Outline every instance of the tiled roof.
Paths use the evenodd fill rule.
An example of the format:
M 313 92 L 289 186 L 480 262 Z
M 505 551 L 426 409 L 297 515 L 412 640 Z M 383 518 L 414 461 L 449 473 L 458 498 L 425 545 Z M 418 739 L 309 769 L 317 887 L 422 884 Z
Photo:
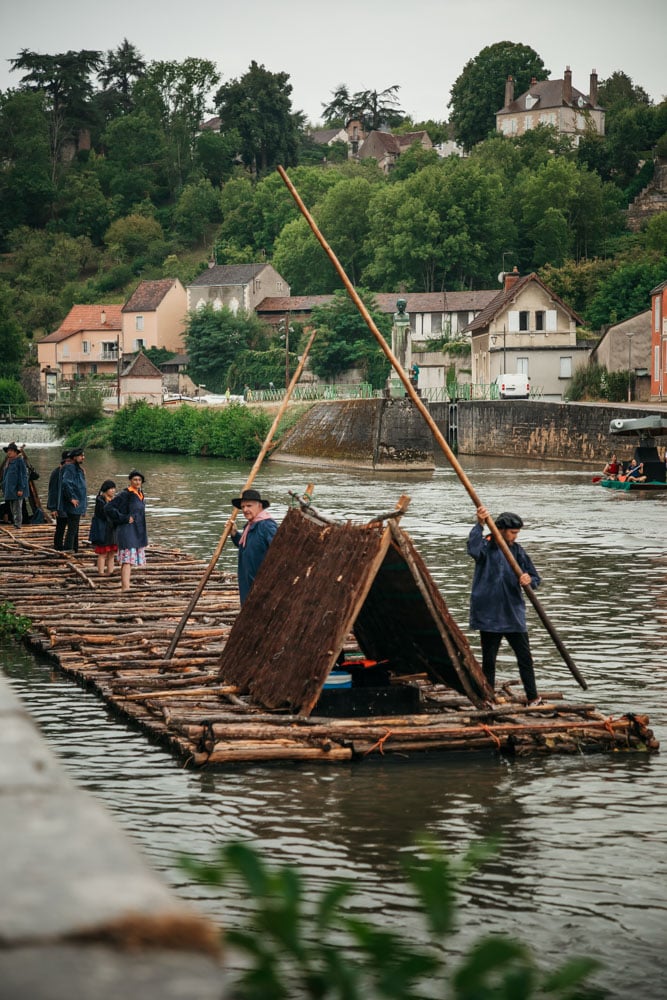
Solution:
M 549 80 L 532 83 L 528 90 L 499 111 L 498 114 L 509 114 L 534 110 L 538 111 L 566 106 L 577 106 L 580 96 L 584 104 L 578 106 L 591 108 L 589 97 L 573 86 L 571 88 L 571 98 L 569 102 L 565 101 L 563 94 L 565 82 L 562 78 L 558 80 Z M 526 100 L 529 96 L 536 100 L 529 109 L 526 104 Z
M 534 282 L 538 283 L 552 300 L 560 305 L 575 321 L 578 325 L 582 325 L 583 321 L 563 300 L 544 284 L 536 273 L 530 273 L 512 283 L 509 288 L 502 290 L 496 294 L 490 303 L 464 328 L 464 332 L 477 332 L 488 326 L 492 319 L 522 291 L 529 283 Z
M 399 297 L 407 300 L 407 312 L 422 313 L 479 311 L 485 308 L 498 293 L 492 289 L 473 291 L 435 292 L 423 293 L 375 293 L 374 297 L 381 312 L 393 314 L 396 310 L 396 302 Z M 269 297 L 262 300 L 255 311 L 259 314 L 264 313 L 284 314 L 309 311 L 318 306 L 327 304 L 335 299 L 333 295 L 319 295 L 313 296 Z
M 73 334 L 81 332 L 107 332 L 114 335 L 119 333 L 122 325 L 121 318 L 122 306 L 115 304 L 91 304 L 89 305 L 76 305 L 72 307 L 58 329 L 40 340 L 40 343 L 56 343 L 67 339 Z M 105 322 L 101 322 L 104 315 Z
M 123 307 L 122 312 L 148 312 L 156 310 L 166 295 L 177 284 L 177 279 L 167 278 L 166 279 L 141 281 L 137 288 Z
M 248 283 L 269 265 L 263 264 L 251 264 L 249 265 L 216 265 L 207 269 L 190 282 L 190 286 L 244 285 Z
M 139 352 L 122 372 L 122 376 L 143 377 L 162 377 L 160 370 L 147 358 L 143 352 Z

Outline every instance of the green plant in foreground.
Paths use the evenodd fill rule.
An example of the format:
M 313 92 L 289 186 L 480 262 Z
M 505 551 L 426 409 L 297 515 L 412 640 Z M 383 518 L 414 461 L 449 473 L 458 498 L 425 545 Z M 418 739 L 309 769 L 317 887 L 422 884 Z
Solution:
M 226 929 L 225 942 L 243 952 L 245 968 L 229 993 L 237 1000 L 286 1000 L 292 998 L 347 1000 L 421 1000 L 428 995 L 460 1000 L 525 1000 L 547 997 L 557 1000 L 599 1000 L 606 994 L 583 983 L 600 964 L 590 958 L 573 958 L 551 973 L 539 969 L 526 945 L 505 935 L 490 935 L 477 940 L 454 969 L 445 954 L 446 937 L 454 931 L 457 886 L 483 861 L 496 852 L 495 844 L 474 844 L 461 859 L 451 861 L 429 843 L 422 843 L 420 852 L 403 863 L 405 876 L 420 904 L 426 928 L 416 944 L 397 931 L 379 928 L 359 914 L 352 902 L 353 886 L 345 882 L 336 883 L 318 896 L 308 890 L 303 875 L 293 866 L 270 868 L 253 848 L 236 842 L 220 848 L 214 861 L 205 863 L 186 856 L 180 864 L 195 879 L 213 885 L 235 884 L 255 902 L 245 927 Z
M 0 636 L 10 636 L 23 637 L 32 625 L 31 619 L 16 613 L 14 605 L 9 602 L 2 602 L 0 605 Z

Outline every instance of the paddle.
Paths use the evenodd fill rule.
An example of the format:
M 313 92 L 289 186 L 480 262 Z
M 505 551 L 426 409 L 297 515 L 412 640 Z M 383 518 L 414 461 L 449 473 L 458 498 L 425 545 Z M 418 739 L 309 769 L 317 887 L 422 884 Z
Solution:
M 277 170 L 313 233 L 332 263 L 352 300 L 405 388 L 407 394 L 428 425 L 434 438 L 439 445 L 459 479 L 477 508 L 483 506 L 471 482 L 437 426 L 430 413 L 379 330 L 335 254 L 321 233 L 283 167 L 279 165 Z M 570 671 L 582 688 L 586 689 L 587 685 L 563 644 L 556 630 L 531 587 L 526 585 L 524 590 Z M 489 516 L 486 522 L 496 542 L 518 578 L 524 573 L 514 558 L 493 519 Z
M 602 475 L 597 475 L 592 477 L 591 482 L 595 484 L 596 483 L 598 483 L 602 481 L 603 477 Z

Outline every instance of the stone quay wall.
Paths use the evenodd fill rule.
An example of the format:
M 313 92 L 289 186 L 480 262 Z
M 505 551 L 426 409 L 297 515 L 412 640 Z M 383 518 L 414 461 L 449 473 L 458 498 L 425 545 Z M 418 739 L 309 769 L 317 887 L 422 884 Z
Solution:
M 666 413 L 664 408 L 617 406 L 606 404 L 555 403 L 526 400 L 504 400 L 500 401 L 466 401 L 457 403 L 457 423 L 456 446 L 460 454 L 497 456 L 511 458 L 562 461 L 588 463 L 605 461 L 611 450 L 631 452 L 636 444 L 635 437 L 614 437 L 609 434 L 610 420 L 618 418 L 628 419 Z M 449 404 L 435 403 L 428 407 L 442 434 L 449 440 Z

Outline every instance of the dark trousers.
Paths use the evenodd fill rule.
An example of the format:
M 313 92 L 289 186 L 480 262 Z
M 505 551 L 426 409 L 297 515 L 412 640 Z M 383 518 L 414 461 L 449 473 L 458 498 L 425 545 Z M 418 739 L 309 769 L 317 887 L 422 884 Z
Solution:
M 64 547 L 64 539 L 67 522 L 67 518 L 56 514 L 56 524 L 53 545 L 57 551 L 62 551 Z
M 78 552 L 78 538 L 80 519 L 80 515 L 75 514 L 73 515 L 68 514 L 66 521 L 66 527 L 63 550 Z
M 502 639 L 506 639 L 516 656 L 520 675 L 524 688 L 527 700 L 532 701 L 537 698 L 537 691 L 534 672 L 534 666 L 529 644 L 528 634 L 521 632 L 510 632 L 502 633 L 481 631 L 480 635 L 482 650 L 482 666 L 484 674 L 491 687 L 495 688 L 495 679 L 496 659 Z

